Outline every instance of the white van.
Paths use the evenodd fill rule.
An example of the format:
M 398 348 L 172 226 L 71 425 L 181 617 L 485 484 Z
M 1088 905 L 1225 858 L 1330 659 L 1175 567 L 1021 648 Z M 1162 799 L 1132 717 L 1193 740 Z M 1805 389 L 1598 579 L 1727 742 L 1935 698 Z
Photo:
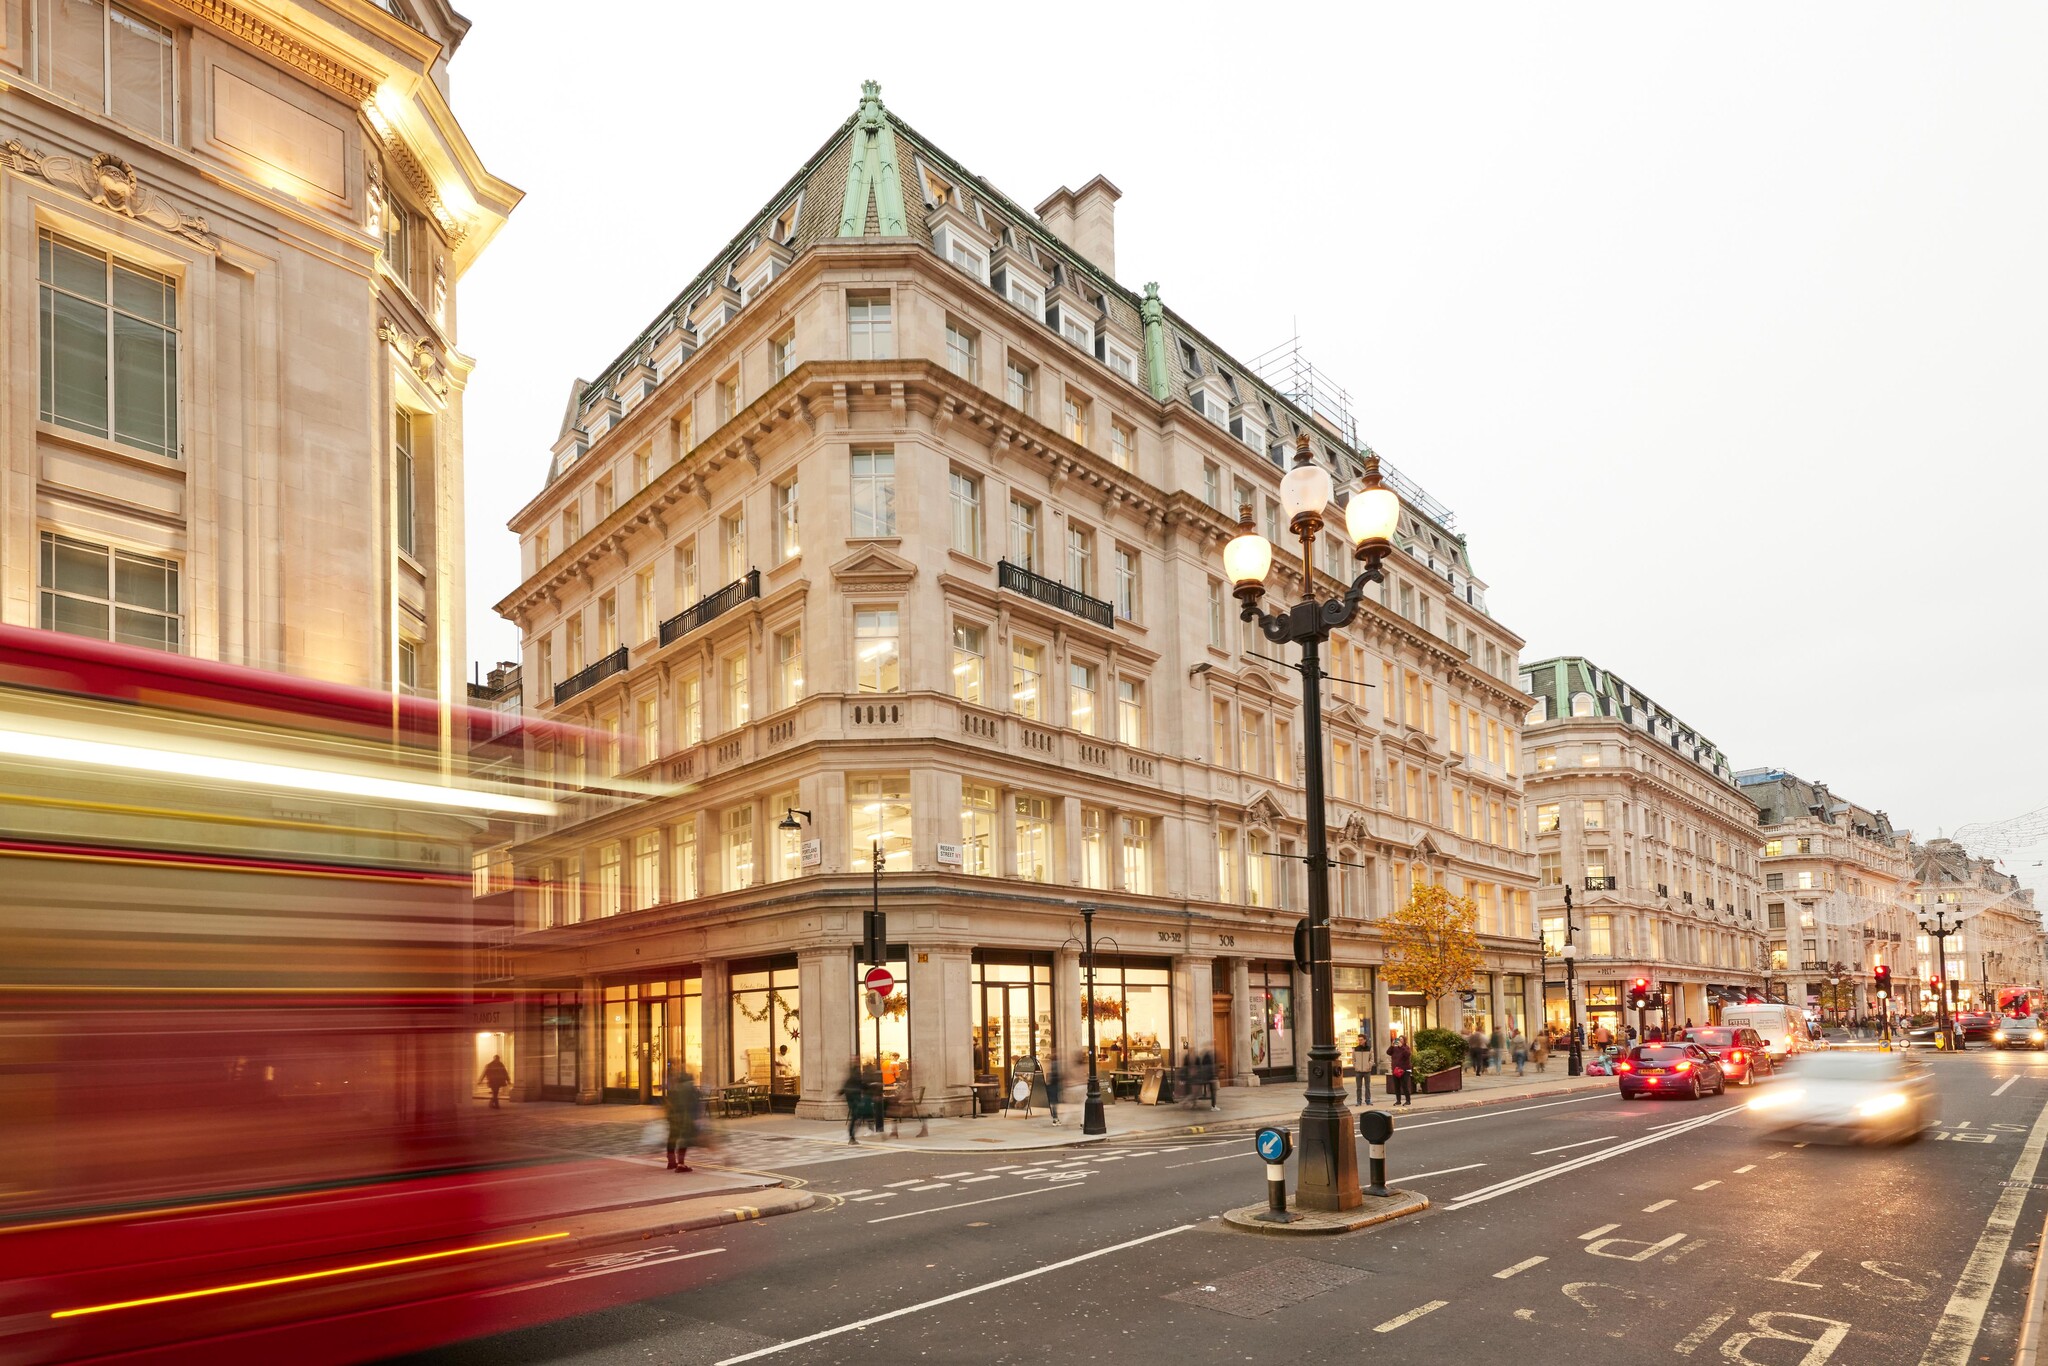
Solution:
M 1782 1061 L 1790 1054 L 1808 1051 L 1817 1047 L 1807 1023 L 1799 1009 L 1780 1003 L 1747 1003 L 1722 1007 L 1720 1023 L 1724 1026 L 1747 1027 L 1756 1030 L 1774 1061 Z

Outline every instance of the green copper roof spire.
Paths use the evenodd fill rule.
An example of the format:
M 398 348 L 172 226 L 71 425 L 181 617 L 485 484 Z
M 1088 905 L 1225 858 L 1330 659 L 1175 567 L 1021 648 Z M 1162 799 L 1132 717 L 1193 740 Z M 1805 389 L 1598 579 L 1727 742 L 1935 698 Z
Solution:
M 1162 303 L 1159 296 L 1159 288 L 1157 282 L 1147 282 L 1141 308 L 1144 336 L 1147 381 L 1152 394 L 1157 401 L 1166 401 L 1171 394 Z
M 876 206 L 880 232 L 883 236 L 907 236 L 896 141 L 881 100 L 877 81 L 863 82 L 863 96 L 853 138 L 838 233 L 840 237 L 865 236 L 866 212 L 872 194 Z

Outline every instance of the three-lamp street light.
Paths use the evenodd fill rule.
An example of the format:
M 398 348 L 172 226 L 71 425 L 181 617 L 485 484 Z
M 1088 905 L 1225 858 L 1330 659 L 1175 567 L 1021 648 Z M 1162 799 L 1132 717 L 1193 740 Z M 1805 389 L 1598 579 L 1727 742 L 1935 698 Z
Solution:
M 1301 1117 L 1297 1203 L 1303 1209 L 1338 1211 L 1363 1205 L 1350 1117 L 1337 1068 L 1329 914 L 1329 867 L 1322 753 L 1320 646 L 1355 618 L 1367 583 L 1382 581 L 1381 562 L 1391 551 L 1400 513 L 1400 498 L 1382 482 L 1377 455 L 1367 456 L 1363 485 L 1344 507 L 1344 527 L 1361 570 L 1341 597 L 1317 598 L 1314 551 L 1336 493 L 1330 473 L 1314 461 L 1308 436 L 1298 436 L 1295 462 L 1281 481 L 1280 495 L 1289 530 L 1301 545 L 1301 595 L 1290 607 L 1268 613 L 1260 607 L 1274 559 L 1274 546 L 1256 531 L 1252 507 L 1241 507 L 1240 533 L 1226 544 L 1222 555 L 1245 621 L 1256 622 L 1269 642 L 1298 644 L 1303 688 L 1308 890 L 1307 936 L 1311 962 L 1311 1035 L 1305 1108 Z
M 1962 1048 L 1963 1040 L 1954 1023 L 1950 1002 L 1955 986 L 1952 976 L 1947 970 L 1948 958 L 1945 945 L 1946 939 L 1961 932 L 1961 914 L 1959 909 L 1947 903 L 1938 903 L 1931 907 L 1920 907 L 1916 915 L 1921 929 L 1935 940 L 1935 980 L 1941 1032 L 1951 1049 Z

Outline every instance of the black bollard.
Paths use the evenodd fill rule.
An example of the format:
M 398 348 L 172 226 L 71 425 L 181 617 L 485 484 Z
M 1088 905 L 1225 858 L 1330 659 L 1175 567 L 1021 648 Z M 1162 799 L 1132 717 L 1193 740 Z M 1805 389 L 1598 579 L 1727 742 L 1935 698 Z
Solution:
M 1393 1119 L 1386 1111 L 1368 1110 L 1359 1115 L 1359 1132 L 1368 1145 L 1368 1169 L 1369 1185 L 1364 1189 L 1365 1194 L 1383 1198 L 1389 1194 L 1386 1184 L 1386 1159 L 1385 1146 L 1394 1129 Z
M 1284 1164 L 1292 1149 L 1291 1132 L 1274 1126 L 1258 1130 L 1255 1136 L 1255 1151 L 1266 1162 L 1269 1206 L 1268 1211 L 1255 1217 L 1265 1222 L 1292 1223 L 1298 1216 L 1288 1213 Z

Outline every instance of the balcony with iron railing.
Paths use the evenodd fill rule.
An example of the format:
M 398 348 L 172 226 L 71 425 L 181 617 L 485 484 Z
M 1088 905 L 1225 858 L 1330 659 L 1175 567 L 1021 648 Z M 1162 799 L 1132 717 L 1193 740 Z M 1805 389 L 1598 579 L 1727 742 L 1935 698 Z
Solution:
M 760 596 L 760 575 L 758 570 L 749 570 L 747 574 L 712 593 L 659 625 L 659 644 L 665 647 L 746 601 Z
M 555 686 L 553 698 L 555 704 L 560 705 L 575 695 L 592 687 L 604 679 L 626 671 L 629 657 L 628 647 L 623 645 Z
M 1600 877 L 1589 876 L 1584 879 L 1584 888 L 1588 891 L 1612 891 L 1618 889 L 1618 880 L 1616 876 L 1609 875 Z
M 1111 604 L 1004 560 L 999 563 L 999 587 L 1076 616 L 1106 628 L 1114 627 L 1114 611 Z

